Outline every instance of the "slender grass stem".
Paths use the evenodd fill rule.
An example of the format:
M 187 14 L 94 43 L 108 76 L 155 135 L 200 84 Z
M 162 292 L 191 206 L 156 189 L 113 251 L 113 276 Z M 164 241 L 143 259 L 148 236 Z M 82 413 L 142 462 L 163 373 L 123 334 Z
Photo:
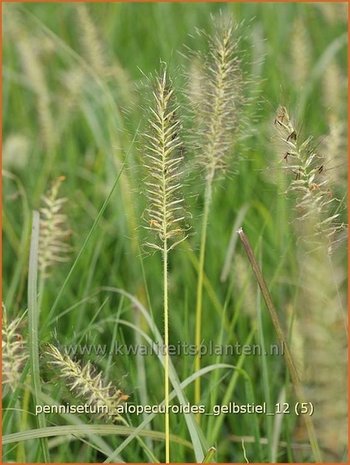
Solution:
M 287 366 L 289 371 L 296 396 L 300 403 L 305 403 L 305 398 L 303 390 L 295 364 L 285 335 L 281 325 L 269 291 L 251 246 L 248 238 L 241 227 L 238 231 L 239 236 L 251 265 L 266 305 L 268 309 L 278 338 L 284 350 L 284 354 Z M 313 423 L 311 417 L 307 414 L 303 416 L 308 433 L 311 447 L 313 452 L 314 458 L 316 462 L 322 462 L 322 457 Z
M 169 344 L 169 319 L 168 296 L 168 251 L 166 238 L 164 242 L 163 253 L 163 287 L 164 321 L 164 354 L 165 358 L 164 369 L 165 411 L 165 459 L 166 463 L 170 463 L 170 428 L 169 405 L 169 354 L 168 350 Z
M 266 354 L 267 354 L 264 332 L 262 310 L 261 294 L 258 289 L 256 289 L 257 293 L 256 301 L 257 315 L 257 320 L 258 338 L 262 351 L 262 357 L 259 357 L 261 365 L 262 379 L 262 383 L 264 395 L 268 410 L 272 408 L 271 401 L 270 387 L 269 378 L 270 380 L 268 362 Z M 271 446 L 272 442 L 272 431 L 273 429 L 272 416 L 266 416 L 266 430 L 268 442 L 268 447 L 269 461 L 273 463 L 272 456 L 272 450 Z
M 206 251 L 207 234 L 209 214 L 212 196 L 212 182 L 213 176 L 209 176 L 206 183 L 204 202 L 204 207 L 201 233 L 200 254 L 198 270 L 197 292 L 196 301 L 195 332 L 195 337 L 196 353 L 194 363 L 195 371 L 199 371 L 201 366 L 199 348 L 201 343 L 202 333 L 202 314 L 204 267 Z M 198 377 L 195 382 L 195 404 L 199 404 L 201 397 L 201 381 Z M 200 422 L 200 415 L 197 415 L 197 421 Z

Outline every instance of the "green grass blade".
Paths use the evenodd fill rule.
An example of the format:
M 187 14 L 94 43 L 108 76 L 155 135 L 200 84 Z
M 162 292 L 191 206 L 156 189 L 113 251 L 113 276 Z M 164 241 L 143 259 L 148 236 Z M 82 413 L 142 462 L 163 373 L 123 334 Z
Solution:
M 29 263 L 28 280 L 28 318 L 29 336 L 28 341 L 30 358 L 34 403 L 38 405 L 41 389 L 39 359 L 39 334 L 38 330 L 39 320 L 39 312 L 37 295 L 38 277 L 38 264 L 39 242 L 40 219 L 38 210 L 33 212 L 32 228 Z M 50 462 L 48 446 L 46 440 L 42 438 L 41 443 L 43 458 L 46 463 Z M 37 415 L 37 423 L 39 428 L 45 428 L 46 424 L 44 415 Z
M 128 436 L 135 432 L 136 428 L 117 425 L 82 425 L 65 425 L 61 426 L 47 427 L 14 433 L 3 436 L 3 445 L 23 441 L 56 436 L 67 435 L 82 436 L 90 434 L 105 435 L 117 435 Z M 144 431 L 138 432 L 138 435 L 149 437 L 155 440 L 164 440 L 165 436 L 164 432 L 146 430 Z M 191 449 L 193 444 L 175 435 L 170 435 L 171 441 Z

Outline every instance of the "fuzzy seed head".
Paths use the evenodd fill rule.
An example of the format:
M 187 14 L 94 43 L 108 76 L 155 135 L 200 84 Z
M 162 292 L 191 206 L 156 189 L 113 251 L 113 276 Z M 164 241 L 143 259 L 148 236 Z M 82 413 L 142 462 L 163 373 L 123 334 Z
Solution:
M 322 150 L 324 151 L 327 165 L 331 167 L 329 171 L 329 177 L 332 184 L 342 191 L 346 191 L 347 181 L 347 170 L 344 169 L 346 164 L 346 162 L 344 154 L 348 153 L 347 126 L 346 122 L 342 120 L 333 114 L 329 117 L 328 132 L 324 137 L 322 145 Z
M 62 212 L 62 208 L 67 199 L 58 197 L 59 189 L 64 177 L 58 177 L 53 183 L 50 190 L 43 198 L 43 206 L 40 210 L 40 227 L 39 250 L 39 268 L 43 276 L 48 276 L 54 264 L 64 262 L 68 260 L 68 255 L 71 249 L 66 241 L 71 234 L 67 227 L 67 216 Z
M 216 171 L 224 169 L 227 164 L 227 158 L 230 154 L 236 133 L 240 125 L 242 110 L 245 100 L 243 91 L 244 81 L 238 50 L 239 41 L 236 37 L 238 28 L 227 18 L 220 17 L 215 24 L 215 33 L 208 38 L 209 46 L 209 52 L 207 57 L 196 56 L 198 61 L 202 62 L 202 66 L 198 66 L 198 71 L 202 73 L 201 79 L 197 78 L 196 86 L 199 98 L 189 96 L 193 107 L 193 114 L 196 125 L 194 143 L 200 163 L 206 168 L 208 177 L 213 178 Z
M 340 284 L 344 274 L 343 267 L 333 256 L 331 269 L 326 246 L 311 250 L 307 247 L 302 247 L 297 257 L 299 261 L 302 285 L 297 300 L 297 319 L 300 330 L 300 335 L 303 339 L 303 359 L 304 369 L 301 373 L 307 399 L 315 405 L 313 420 L 320 446 L 325 450 L 324 461 L 336 461 L 346 453 L 348 442 L 347 423 L 347 400 L 345 395 L 347 383 L 347 323 L 346 305 L 342 306 L 346 301 L 346 297 Z
M 301 87 L 305 85 L 310 74 L 310 70 L 312 51 L 310 40 L 309 33 L 304 20 L 301 17 L 297 17 L 294 22 L 292 30 L 291 45 L 291 65 L 292 63 L 291 73 L 297 87 Z
M 83 3 L 75 4 L 78 23 L 81 34 L 81 40 L 88 63 L 92 66 L 93 70 L 102 76 L 106 74 L 105 53 L 103 46 L 99 37 L 99 34 L 92 19 L 88 7 Z
M 55 346 L 48 344 L 45 353 L 48 357 L 50 365 L 54 368 L 58 375 L 65 383 L 69 390 L 84 399 L 88 405 L 102 409 L 106 409 L 107 413 L 105 414 L 102 412 L 98 417 L 105 417 L 114 421 L 120 421 L 123 419 L 118 412 L 117 407 L 128 399 L 128 396 L 114 386 L 109 382 L 105 382 L 101 372 L 96 372 L 90 361 L 85 365 L 81 365 L 71 359 L 69 355 L 61 353 Z
M 316 245 L 326 238 L 331 246 L 336 240 L 337 233 L 345 227 L 339 220 L 340 214 L 338 210 L 339 200 L 335 198 L 329 186 L 329 181 L 326 174 L 325 158 L 316 151 L 314 141 L 312 137 L 302 140 L 289 115 L 286 107 L 279 106 L 275 119 L 275 127 L 283 147 L 283 156 L 281 160 L 287 170 L 292 176 L 287 192 L 294 194 L 296 201 L 296 212 L 300 230 L 305 240 Z
M 147 171 L 147 178 L 145 183 L 148 200 L 148 207 L 145 212 L 145 219 L 147 223 L 146 229 L 150 230 L 156 234 L 156 242 L 147 242 L 146 245 L 152 248 L 163 250 L 165 246 L 169 251 L 185 239 L 184 224 L 186 215 L 184 209 L 184 200 L 181 194 L 183 173 L 181 167 L 183 161 L 182 150 L 182 143 L 179 136 L 181 129 L 181 124 L 177 114 L 179 108 L 176 104 L 171 82 L 165 68 L 156 79 L 153 94 L 153 105 L 150 109 L 150 131 L 145 134 L 147 141 L 144 160 L 144 165 Z
M 28 357 L 26 350 L 26 344 L 18 330 L 21 318 L 16 318 L 9 322 L 4 304 L 3 303 L 2 341 L 2 384 L 7 386 L 13 391 L 18 387 L 22 372 L 23 367 Z

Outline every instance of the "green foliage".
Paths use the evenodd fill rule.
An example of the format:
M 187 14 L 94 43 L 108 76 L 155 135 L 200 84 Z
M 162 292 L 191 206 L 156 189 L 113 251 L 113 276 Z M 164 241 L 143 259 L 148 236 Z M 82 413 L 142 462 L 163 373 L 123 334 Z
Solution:
M 66 347 L 95 345 L 90 353 L 76 353 L 72 360 L 80 366 L 96 366 L 106 380 L 119 387 L 132 403 L 158 405 L 164 401 L 162 355 L 121 354 L 112 349 L 121 344 L 161 344 L 163 333 L 163 268 L 158 254 L 144 256 L 145 237 L 143 214 L 148 206 L 145 197 L 144 134 L 149 129 L 145 108 L 149 108 L 148 78 L 165 61 L 179 106 L 176 111 L 186 133 L 194 122 L 181 109 L 201 67 L 196 60 L 188 60 L 188 49 L 198 51 L 200 57 L 212 52 L 207 40 L 214 27 L 211 15 L 229 17 L 240 26 L 241 40 L 235 46 L 240 51 L 242 76 L 251 76 L 245 90 L 249 104 L 241 106 L 246 132 L 234 144 L 235 158 L 225 154 L 226 176 L 213 183 L 204 263 L 201 337 L 205 344 L 258 344 L 268 348 L 278 340 L 240 244 L 232 240 L 234 229 L 242 225 L 254 249 L 285 332 L 291 331 L 289 310 L 315 316 L 308 309 L 318 291 L 317 278 L 302 280 L 303 254 L 295 225 L 295 188 L 286 193 L 291 181 L 296 185 L 293 173 L 285 168 L 285 149 L 274 142 L 276 111 L 280 104 L 287 108 L 301 142 L 313 135 L 313 153 L 320 152 L 328 187 L 345 206 L 346 133 L 333 130 L 346 120 L 346 4 L 240 3 L 96 3 L 4 4 L 3 87 L 3 207 L 3 294 L 8 326 L 21 336 L 11 351 L 17 355 L 19 344 L 28 342 L 27 290 L 32 210 L 39 210 L 49 185 L 61 176 L 66 177 L 59 189 L 71 233 L 68 253 L 61 264 L 50 263 L 50 274 L 30 286 L 32 299 L 29 317 L 35 317 L 36 336 L 31 345 L 31 357 L 20 356 L 20 387 L 4 390 L 4 461 L 31 462 L 44 460 L 39 438 L 48 449 L 53 462 L 149 461 L 164 459 L 164 419 L 162 414 L 127 414 L 127 427 L 86 415 L 45 414 L 45 425 L 37 429 L 34 395 L 44 404 L 77 403 L 60 379 L 54 380 L 40 359 L 40 377 L 36 350 L 46 342 Z M 312 462 L 312 451 L 296 415 L 292 413 L 283 417 L 239 414 L 201 415 L 200 425 L 192 415 L 170 414 L 171 460 L 177 462 L 214 460 L 221 462 L 268 462 L 272 457 L 281 462 Z M 239 353 L 204 355 L 200 359 L 201 372 L 194 370 L 194 356 L 182 354 L 169 357 L 170 404 L 194 403 L 194 381 L 201 376 L 201 403 L 209 410 L 221 403 L 269 403 L 270 408 L 282 398 L 291 404 L 294 400 L 283 357 L 263 354 L 259 356 Z M 180 181 L 187 210 L 191 215 L 189 236 L 168 256 L 169 344 L 194 343 L 196 292 L 206 176 L 196 166 L 196 152 L 187 138 L 179 153 L 186 176 Z M 328 311 L 344 317 L 345 273 L 344 247 L 340 241 L 332 259 L 332 271 L 326 270 L 327 260 L 323 260 L 322 283 L 331 283 L 338 294 Z M 177 145 L 177 123 L 171 122 L 166 147 Z M 338 446 L 330 461 L 346 460 L 344 446 Z M 32 393 L 31 361 L 35 368 L 36 393 Z M 338 223 L 346 222 L 343 207 L 336 211 Z M 228 115 L 235 117 L 232 101 L 225 100 Z M 326 330 L 342 330 L 336 317 Z M 201 123 L 202 147 L 210 134 Z M 218 131 L 236 130 L 234 119 Z M 216 143 L 227 145 L 227 133 Z M 332 424 L 333 431 L 342 431 L 338 423 Z M 322 335 L 322 318 L 316 319 Z M 330 435 L 323 429 L 322 442 Z

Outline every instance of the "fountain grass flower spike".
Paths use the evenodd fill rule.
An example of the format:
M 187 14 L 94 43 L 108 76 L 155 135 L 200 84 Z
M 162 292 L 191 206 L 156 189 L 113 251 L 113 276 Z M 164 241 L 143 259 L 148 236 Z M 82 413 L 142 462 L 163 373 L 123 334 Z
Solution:
M 179 134 L 181 130 L 181 123 L 177 118 L 178 108 L 175 99 L 171 81 L 168 76 L 165 65 L 156 79 L 152 98 L 153 102 L 150 108 L 150 116 L 149 131 L 145 134 L 147 141 L 144 158 L 144 165 L 147 171 L 147 178 L 145 182 L 145 188 L 148 200 L 148 206 L 145 212 L 146 228 L 153 234 L 153 240 L 146 242 L 147 246 L 161 252 L 163 261 L 163 300 L 165 356 L 164 362 L 165 431 L 165 462 L 170 463 L 170 421 L 168 409 L 169 405 L 169 311 L 168 288 L 168 254 L 177 245 L 186 239 L 184 200 L 181 194 L 182 182 L 182 172 L 181 167 L 183 159 Z
M 198 56 L 198 61 L 203 64 L 199 67 L 200 76 L 197 83 L 198 98 L 192 99 L 193 107 L 193 117 L 195 122 L 194 141 L 194 146 L 198 161 L 204 170 L 206 179 L 204 197 L 204 203 L 201 234 L 197 289 L 195 327 L 195 343 L 198 348 L 202 341 L 202 320 L 203 286 L 208 223 L 212 199 L 213 182 L 218 173 L 224 172 L 230 163 L 234 145 L 242 124 L 243 109 L 248 100 L 244 97 L 245 81 L 244 74 L 241 68 L 241 60 L 239 56 L 239 25 L 234 25 L 230 19 L 221 15 L 214 22 L 214 34 L 207 38 L 209 45 L 209 51 L 206 57 Z M 199 405 L 201 398 L 200 377 L 195 380 L 195 403 Z M 200 369 L 200 356 L 197 352 L 195 359 L 195 372 Z

